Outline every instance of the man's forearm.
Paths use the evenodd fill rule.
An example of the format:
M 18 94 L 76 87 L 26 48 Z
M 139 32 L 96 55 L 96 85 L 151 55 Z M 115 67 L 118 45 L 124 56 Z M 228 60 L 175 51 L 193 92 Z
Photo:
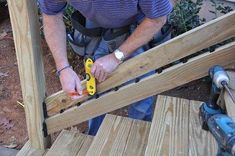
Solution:
M 43 14 L 44 30 L 46 40 L 50 49 L 52 53 L 56 64 L 57 70 L 61 69 L 69 64 L 68 62 L 66 50 L 66 35 L 65 26 L 63 20 L 63 16 L 62 14 L 52 15 L 53 16 Z
M 129 37 L 119 48 L 121 51 L 125 52 L 125 57 L 129 56 L 129 55 L 137 49 L 145 44 L 150 41 L 153 37 L 162 27 L 165 23 L 166 22 L 166 18 L 165 16 L 157 19 L 153 19 L 145 18 L 143 21 L 135 30 Z

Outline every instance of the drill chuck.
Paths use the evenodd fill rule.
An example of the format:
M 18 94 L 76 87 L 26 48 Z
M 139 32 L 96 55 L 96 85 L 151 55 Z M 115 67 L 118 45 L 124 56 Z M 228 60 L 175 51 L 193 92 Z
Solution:
M 217 85 L 216 86 L 221 89 L 224 87 L 223 84 L 227 85 L 229 82 L 229 78 L 226 72 L 224 71 L 218 71 L 214 74 L 213 78 L 213 82 Z

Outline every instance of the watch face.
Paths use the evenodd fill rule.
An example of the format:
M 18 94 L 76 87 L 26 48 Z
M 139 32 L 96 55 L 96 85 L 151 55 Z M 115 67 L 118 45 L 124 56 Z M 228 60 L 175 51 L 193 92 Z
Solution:
M 116 50 L 115 53 L 116 58 L 121 61 L 125 60 L 124 59 L 124 55 L 123 52 L 122 52 L 118 50 Z

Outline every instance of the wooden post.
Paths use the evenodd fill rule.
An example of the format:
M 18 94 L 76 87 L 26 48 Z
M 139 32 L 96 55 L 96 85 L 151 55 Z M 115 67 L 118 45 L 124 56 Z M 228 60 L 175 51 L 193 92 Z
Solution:
M 42 53 L 40 41 L 39 25 L 37 11 L 37 5 L 35 0 L 8 0 L 8 4 L 13 32 L 16 52 L 19 72 L 23 97 L 23 101 L 25 105 L 25 110 L 27 126 L 28 134 L 30 143 L 32 148 L 43 150 L 46 148 L 47 139 L 44 137 L 43 128 L 44 117 L 43 114 L 42 104 L 45 98 L 45 82 L 43 68 Z

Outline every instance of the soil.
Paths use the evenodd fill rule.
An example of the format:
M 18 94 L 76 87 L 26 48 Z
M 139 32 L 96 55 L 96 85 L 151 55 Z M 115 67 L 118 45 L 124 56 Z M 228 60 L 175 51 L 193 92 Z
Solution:
M 4 20 L 0 20 L 0 81 L 0 142 L 0 146 L 2 146 L 19 149 L 23 146 L 28 139 L 27 132 L 24 110 L 20 103 L 22 103 L 22 96 L 19 77 L 14 45 L 14 41 L 12 36 L 12 32 L 9 19 L 6 14 Z M 209 93 L 209 82 L 206 78 L 202 78 L 204 79 L 197 80 L 185 85 L 163 93 L 165 95 L 167 95 L 202 101 L 207 101 Z M 46 82 L 47 94 L 49 95 L 58 91 L 62 89 L 59 81 L 55 74 L 55 66 L 54 61 L 50 52 L 44 40 L 42 40 L 43 53 L 44 59 L 44 63 Z M 82 74 L 83 72 L 82 64 L 82 60 L 76 57 L 73 57 L 73 64 L 77 73 Z M 122 115 L 126 116 L 127 112 L 127 108 L 123 108 L 112 112 L 115 114 Z M 77 126 L 80 131 L 85 131 L 88 124 L 84 123 Z M 5 35 L 1 39 L 1 34 Z

